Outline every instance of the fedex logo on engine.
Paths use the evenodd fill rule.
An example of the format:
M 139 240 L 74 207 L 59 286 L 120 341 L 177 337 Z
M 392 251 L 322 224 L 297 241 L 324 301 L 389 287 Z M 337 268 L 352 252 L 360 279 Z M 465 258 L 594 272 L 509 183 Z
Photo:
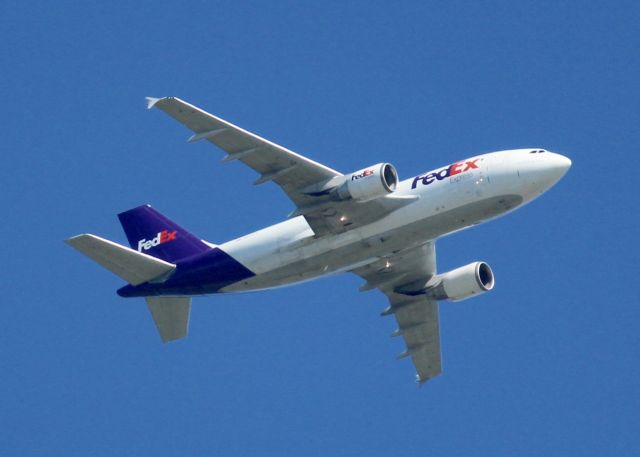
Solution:
M 354 180 L 356 180 L 373 175 L 374 174 L 374 170 L 366 170 L 361 173 L 356 175 L 352 175 L 351 178 L 352 182 Z
M 176 239 L 177 235 L 177 231 L 170 232 L 167 230 L 163 230 L 157 234 L 157 236 L 150 240 L 142 239 L 138 241 L 138 251 L 140 252 L 148 250 L 154 247 L 159 245 Z
M 415 177 L 410 188 L 415 189 L 417 186 L 419 181 L 421 181 L 423 185 L 427 185 L 437 180 L 440 181 L 446 178 L 478 168 L 477 162 L 483 160 L 481 158 L 465 161 L 455 163 L 443 169 L 436 172 L 431 172 L 423 176 L 421 175 Z

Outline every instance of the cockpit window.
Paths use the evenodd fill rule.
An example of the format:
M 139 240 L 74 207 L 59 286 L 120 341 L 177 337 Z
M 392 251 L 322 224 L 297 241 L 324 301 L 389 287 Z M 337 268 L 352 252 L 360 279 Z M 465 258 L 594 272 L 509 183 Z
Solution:
M 537 149 L 539 150 L 532 150 L 528 153 L 532 154 L 537 153 L 542 153 L 546 152 L 546 151 L 542 149 Z

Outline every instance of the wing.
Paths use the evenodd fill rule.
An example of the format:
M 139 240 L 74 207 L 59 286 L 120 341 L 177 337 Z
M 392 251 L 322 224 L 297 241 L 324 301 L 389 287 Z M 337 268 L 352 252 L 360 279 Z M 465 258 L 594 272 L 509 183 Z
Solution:
M 428 281 L 436 272 L 436 259 L 434 242 L 429 242 L 418 248 L 403 251 L 352 271 L 367 281 L 361 290 L 380 289 L 389 299 L 390 305 L 381 315 L 395 315 L 399 327 L 391 336 L 403 336 L 407 348 L 398 358 L 411 357 L 417 372 L 417 382 L 422 383 L 442 373 L 439 328 L 438 305 L 437 301 L 424 295 L 413 296 L 405 295 L 395 292 L 401 287 L 416 281 Z
M 304 189 L 313 185 L 343 175 L 338 172 L 260 137 L 196 107 L 176 97 L 169 97 L 157 99 L 148 97 L 148 108 L 157 107 L 194 132 L 187 142 L 207 140 L 228 153 L 224 161 L 239 160 L 261 174 L 254 184 L 261 184 L 271 180 L 280 186 L 293 202 L 299 207 L 304 207 L 313 201 L 313 197 L 304 193 Z
M 157 98 L 148 97 L 148 108 L 157 107 L 194 132 L 187 142 L 206 140 L 227 152 L 224 162 L 238 160 L 255 170 L 260 176 L 253 184 L 260 184 L 271 181 L 279 185 L 297 207 L 289 216 L 304 216 L 316 235 L 320 236 L 330 233 L 338 233 L 370 223 L 384 216 L 390 212 L 414 200 L 415 197 L 396 198 L 392 195 L 364 203 L 349 201 L 332 201 L 325 192 L 318 192 L 318 189 L 325 189 L 344 178 L 343 174 L 251 133 L 175 97 Z

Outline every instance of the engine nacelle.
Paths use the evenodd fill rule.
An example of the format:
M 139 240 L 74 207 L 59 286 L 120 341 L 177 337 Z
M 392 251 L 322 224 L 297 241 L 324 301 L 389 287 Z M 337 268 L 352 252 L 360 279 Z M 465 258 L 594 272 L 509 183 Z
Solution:
M 446 299 L 453 301 L 460 301 L 486 292 L 490 290 L 494 287 L 495 281 L 493 273 L 489 265 L 484 262 L 475 262 L 437 276 L 433 279 L 437 281 L 433 287 L 424 292 L 439 300 Z
M 335 195 L 341 200 L 353 199 L 361 202 L 372 200 L 394 191 L 398 182 L 398 175 L 394 166 L 388 163 L 380 163 L 375 165 L 359 170 L 346 176 L 346 180 L 336 190 Z

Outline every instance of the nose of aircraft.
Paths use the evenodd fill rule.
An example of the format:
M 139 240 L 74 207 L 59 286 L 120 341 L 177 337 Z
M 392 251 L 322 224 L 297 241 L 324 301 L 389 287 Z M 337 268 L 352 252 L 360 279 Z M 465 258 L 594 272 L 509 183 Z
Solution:
M 568 171 L 572 164 L 571 160 L 565 156 L 555 153 L 548 153 L 545 161 L 548 172 L 554 183 L 563 177 Z
M 559 171 L 564 175 L 568 170 L 572 164 L 571 160 L 567 157 L 560 154 L 554 153 L 550 153 L 549 156 L 551 158 L 552 166 Z
M 529 155 L 525 161 L 520 163 L 518 167 L 519 171 L 519 175 L 523 180 L 523 189 L 527 198 L 533 198 L 547 190 L 559 181 L 567 172 L 572 164 L 571 160 L 563 155 L 546 151 L 543 153 Z
M 534 173 L 536 182 L 537 180 L 543 187 L 542 191 L 546 190 L 558 182 L 568 171 L 571 165 L 570 159 L 560 154 L 549 152 L 547 152 L 542 159 L 542 160 Z

